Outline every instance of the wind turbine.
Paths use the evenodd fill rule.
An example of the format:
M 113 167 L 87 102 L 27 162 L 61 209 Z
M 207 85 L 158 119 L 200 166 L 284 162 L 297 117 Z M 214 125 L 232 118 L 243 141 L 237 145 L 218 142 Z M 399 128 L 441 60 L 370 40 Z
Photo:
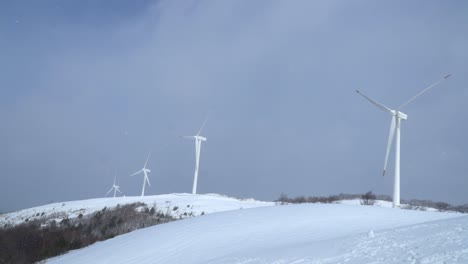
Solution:
M 130 175 L 130 176 L 134 176 L 139 174 L 142 173 L 144 174 L 143 184 L 141 196 L 144 196 L 145 188 L 146 181 L 150 187 L 151 185 L 148 177 L 148 173 L 151 172 L 150 170 L 146 168 L 151 152 L 150 151 L 147 157 L 146 161 L 143 168 L 140 170 Z
M 430 89 L 438 84 L 445 79 L 449 78 L 451 75 L 450 73 L 439 80 L 429 86 L 411 98 L 395 110 L 393 110 L 363 94 L 357 90 L 355 91 L 363 97 L 380 109 L 391 114 L 392 116 L 388 141 L 387 146 L 385 159 L 383 171 L 383 176 L 385 176 L 386 168 L 390 151 L 394 136 L 396 133 L 395 154 L 395 169 L 393 199 L 393 207 L 400 207 L 400 130 L 401 120 L 407 120 L 407 115 L 400 111 L 404 107 L 421 95 L 426 92 Z
M 120 194 L 121 192 L 118 185 L 116 185 L 116 179 L 114 176 L 114 181 L 113 185 L 109 191 L 107 192 L 105 196 L 107 196 L 113 189 L 114 191 L 113 197 L 116 197 L 116 192 L 118 191 Z
M 196 194 L 197 193 L 197 189 L 198 173 L 200 156 L 201 144 L 202 142 L 208 140 L 204 137 L 199 135 L 201 132 L 205 124 L 207 119 L 205 117 L 205 119 L 197 134 L 194 136 L 184 136 L 184 138 L 194 139 L 195 141 L 195 165 L 194 180 L 193 185 L 192 194 Z

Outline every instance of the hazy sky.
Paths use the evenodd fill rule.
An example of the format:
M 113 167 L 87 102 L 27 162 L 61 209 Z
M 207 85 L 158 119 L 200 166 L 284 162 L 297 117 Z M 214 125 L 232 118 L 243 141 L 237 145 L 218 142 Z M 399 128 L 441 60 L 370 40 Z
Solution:
M 468 110 L 468 3 L 464 1 L 244 1 L 74 1 L 69 0 L 19 1 L 0 1 L 0 211 L 8 211 L 53 202 L 102 197 L 111 186 L 116 170 L 117 182 L 126 196 L 141 194 L 142 176 L 128 177 L 142 167 L 149 149 L 154 151 L 149 162 L 151 187 L 146 190 L 147 195 L 177 192 L 190 192 L 192 187 L 195 150 L 194 143 L 178 136 L 195 134 L 206 116 L 208 120 L 203 133 L 208 139 L 202 146 L 198 189 L 200 193 L 219 193 L 232 196 L 274 200 L 283 192 L 291 196 L 366 192 L 370 190 L 380 194 L 392 194 L 394 157 L 392 151 L 387 177 L 381 176 L 391 117 L 373 106 L 354 92 L 358 89 L 389 107 L 396 107 L 445 74 L 454 73 L 451 77 L 403 109 L 409 119 L 402 124 L 401 163 L 401 197 L 440 200 L 456 204 L 468 203 Z

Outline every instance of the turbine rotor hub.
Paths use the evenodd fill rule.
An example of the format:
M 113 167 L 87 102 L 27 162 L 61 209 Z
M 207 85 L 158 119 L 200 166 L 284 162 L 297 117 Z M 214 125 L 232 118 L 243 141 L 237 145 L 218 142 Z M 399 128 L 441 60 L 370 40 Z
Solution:
M 202 136 L 196 136 L 196 139 L 201 141 L 205 141 L 208 139 Z
M 404 113 L 399 111 L 395 111 L 395 116 L 401 119 L 402 120 L 407 120 L 407 115 Z

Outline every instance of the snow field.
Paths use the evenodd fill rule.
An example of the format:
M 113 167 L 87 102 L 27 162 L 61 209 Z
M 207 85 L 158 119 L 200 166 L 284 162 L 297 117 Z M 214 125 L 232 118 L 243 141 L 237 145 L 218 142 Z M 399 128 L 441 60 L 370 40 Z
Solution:
M 146 228 L 105 241 L 97 243 L 89 247 L 71 252 L 65 255 L 51 259 L 46 263 L 216 263 L 435 263 L 439 261 L 454 260 L 447 263 L 465 263 L 468 246 L 468 217 L 453 213 L 425 212 L 370 206 L 358 206 L 338 204 L 303 204 L 259 208 L 224 212 Z

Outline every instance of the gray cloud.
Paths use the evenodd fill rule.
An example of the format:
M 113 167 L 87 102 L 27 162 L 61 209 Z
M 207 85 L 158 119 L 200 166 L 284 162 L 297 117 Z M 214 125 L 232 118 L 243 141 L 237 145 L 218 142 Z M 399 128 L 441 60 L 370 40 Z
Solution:
M 118 170 L 118 182 L 126 195 L 138 195 L 142 180 L 126 176 L 142 166 L 148 150 L 155 150 L 150 162 L 152 187 L 146 193 L 189 192 L 193 183 L 194 143 L 177 137 L 195 133 L 206 115 L 209 119 L 204 133 L 209 139 L 202 147 L 199 191 L 274 200 L 280 193 L 321 195 L 364 192 L 371 189 L 378 193 L 392 194 L 392 177 L 380 177 L 390 118 L 354 94 L 358 88 L 390 107 L 396 107 L 447 72 L 454 72 L 453 77 L 406 108 L 409 119 L 402 126 L 402 197 L 441 200 L 466 204 L 467 166 L 463 159 L 466 149 L 467 112 L 463 107 L 468 95 L 465 88 L 468 51 L 466 5 L 462 3 L 414 2 L 394 2 L 377 5 L 368 1 L 349 3 L 342 1 L 160 1 L 127 11 L 121 6 L 99 13 L 95 5 L 80 5 L 52 11 L 44 7 L 41 12 L 34 12 L 38 7 L 24 7 L 21 12 L 29 14 L 17 27 L 13 22 L 15 11 L 3 19 L 0 34 L 10 41 L 0 44 L 0 49 L 7 59 L 0 62 L 0 68 L 6 76 L 0 83 L 2 94 L 0 109 L 3 128 L 0 132 L 2 180 L 0 187 L 0 210 L 11 210 L 56 201 L 101 197 L 112 183 L 113 171 Z

